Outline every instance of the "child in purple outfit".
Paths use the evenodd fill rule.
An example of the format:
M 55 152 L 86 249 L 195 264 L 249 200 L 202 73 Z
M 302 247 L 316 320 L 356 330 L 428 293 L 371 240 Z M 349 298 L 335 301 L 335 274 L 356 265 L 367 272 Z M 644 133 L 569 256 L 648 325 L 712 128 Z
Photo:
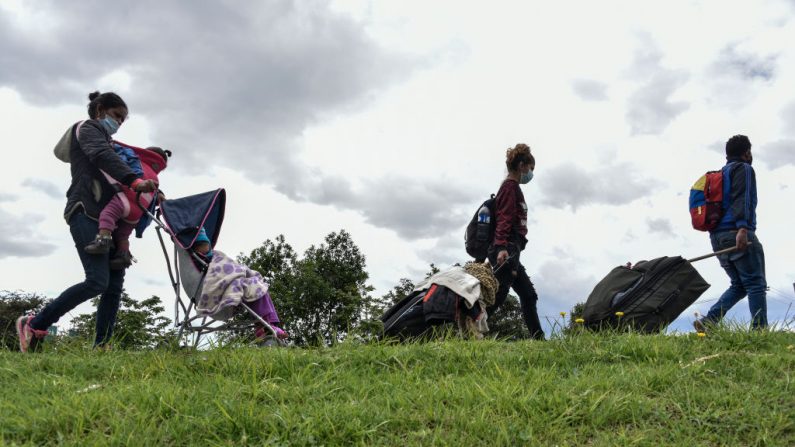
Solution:
M 258 273 L 255 276 L 265 292 L 257 299 L 253 301 L 247 301 L 247 305 L 273 328 L 278 339 L 285 339 L 289 335 L 277 325 L 281 324 L 277 313 L 267 289 L 267 284 L 264 283 Z M 200 255 L 205 259 L 209 261 L 213 260 L 213 252 L 210 239 L 208 237 L 204 228 L 201 228 L 195 242 L 192 247 L 193 251 Z M 268 336 L 268 331 L 261 325 L 257 325 L 255 336 L 257 340 L 263 340 Z

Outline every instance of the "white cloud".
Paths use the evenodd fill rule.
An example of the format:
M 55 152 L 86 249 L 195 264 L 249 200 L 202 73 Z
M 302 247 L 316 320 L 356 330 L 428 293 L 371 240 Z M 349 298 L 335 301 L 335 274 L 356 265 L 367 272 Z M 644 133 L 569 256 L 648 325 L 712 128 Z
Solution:
M 65 196 L 64 192 L 61 187 L 47 180 L 32 178 L 26 178 L 22 183 L 22 185 L 41 192 L 54 199 L 63 199 Z
M 364 25 L 332 10 L 327 2 L 308 4 L 283 0 L 263 5 L 237 5 L 232 8 L 210 2 L 197 2 L 189 8 L 150 1 L 127 5 L 97 21 L 95 12 L 106 5 L 98 1 L 69 6 L 55 2 L 37 6 L 46 14 L 56 18 L 54 25 L 33 31 L 16 22 L 11 14 L 0 12 L 0 86 L 11 86 L 29 101 L 40 105 L 79 101 L 96 85 L 119 91 L 129 105 L 132 117 L 143 113 L 150 121 L 154 140 L 162 147 L 172 148 L 179 161 L 173 169 L 201 170 L 212 164 L 238 169 L 255 181 L 267 184 L 294 198 L 307 198 L 315 203 L 332 204 L 344 198 L 322 189 L 301 189 L 312 185 L 300 181 L 313 166 L 302 158 L 297 143 L 302 132 L 323 117 L 368 102 L 374 94 L 410 73 L 416 60 L 379 47 L 365 32 Z M 344 182 L 328 178 L 322 186 L 339 187 Z M 90 55 L 74 63 L 77 48 Z M 92 29 L 92 33 L 74 33 L 74 29 Z M 157 9 L 157 19 L 152 21 L 151 10 Z M 97 35 L 114 37 L 97 40 Z M 373 215 L 373 222 L 384 221 Z
M 795 139 L 787 139 L 770 142 L 766 144 L 756 151 L 757 153 L 756 158 L 769 167 L 773 169 L 788 165 L 795 165 Z
M 579 257 L 563 249 L 555 248 L 552 252 L 551 259 L 542 263 L 535 272 L 531 273 L 531 279 L 534 283 L 539 297 L 538 306 L 540 315 L 555 317 L 561 312 L 569 312 L 575 304 L 586 301 L 588 296 L 599 279 L 590 273 L 584 273 L 578 267 L 582 261 Z
M 640 34 L 638 40 L 640 47 L 636 50 L 634 61 L 630 71 L 630 76 L 644 83 L 632 93 L 628 100 L 626 116 L 630 126 L 632 135 L 661 134 L 675 118 L 689 108 L 688 102 L 671 100 L 671 96 L 687 81 L 688 75 L 685 71 L 667 69 L 662 66 L 662 61 L 664 56 L 662 52 L 648 34 Z
M 711 75 L 716 76 L 734 76 L 746 80 L 757 80 L 768 81 L 772 80 L 776 72 L 776 65 L 777 57 L 774 55 L 762 56 L 740 50 L 737 44 L 731 44 L 723 49 L 714 63 L 711 70 Z
M 676 236 L 671 223 L 668 219 L 664 218 L 660 218 L 654 219 L 649 218 L 646 221 L 649 232 L 653 233 L 657 233 L 665 237 L 670 238 Z
M 627 163 L 619 163 L 605 164 L 589 171 L 572 162 L 568 162 L 548 169 L 543 175 L 539 177 L 540 188 L 542 192 L 542 204 L 555 208 L 562 208 L 569 207 L 575 211 L 581 207 L 591 205 L 609 205 L 618 206 L 628 204 L 638 199 L 654 194 L 660 185 L 659 181 L 645 176 L 639 172 L 637 167 Z
M 608 99 L 607 92 L 607 84 L 598 81 L 586 79 L 578 79 L 573 81 L 572 82 L 572 87 L 574 91 L 581 99 L 589 101 L 603 101 Z
M 56 246 L 35 231 L 36 224 L 42 220 L 41 216 L 26 214 L 19 217 L 0 208 L 0 259 L 12 257 L 38 257 L 47 255 L 51 253 L 55 250 Z

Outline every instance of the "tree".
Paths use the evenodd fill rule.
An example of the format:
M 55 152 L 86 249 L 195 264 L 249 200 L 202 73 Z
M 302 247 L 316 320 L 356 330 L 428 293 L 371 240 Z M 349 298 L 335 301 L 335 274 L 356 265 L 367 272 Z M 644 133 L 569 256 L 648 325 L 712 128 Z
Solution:
M 395 287 L 382 297 L 382 302 L 383 301 L 389 305 L 394 305 L 398 303 L 404 299 L 412 293 L 416 285 L 410 279 L 406 278 L 401 278 L 398 285 L 395 286 Z
M 517 340 L 529 338 L 529 332 L 525 324 L 518 298 L 513 295 L 509 294 L 501 306 L 492 314 L 488 315 L 489 334 L 494 335 L 502 339 L 513 340 Z
M 18 291 L 5 291 L 0 291 L 0 348 L 12 350 L 17 349 L 18 343 L 15 324 L 18 317 L 28 313 L 36 313 L 42 309 L 50 300 L 40 295 L 33 293 Z
M 426 273 L 425 278 L 426 279 L 427 279 L 440 272 L 440 269 L 433 263 L 429 264 L 430 270 Z M 458 265 L 460 264 L 456 264 L 454 265 Z
M 175 332 L 170 328 L 171 320 L 161 315 L 165 310 L 159 297 L 155 296 L 139 301 L 132 299 L 125 291 L 121 296 L 121 301 L 113 336 L 113 347 L 121 349 L 144 349 L 153 348 L 167 343 L 176 336 Z M 93 339 L 95 333 L 96 317 L 96 310 L 89 314 L 81 314 L 73 320 L 71 334 L 88 339 Z M 92 302 L 96 307 L 98 298 L 96 298 Z
M 274 241 L 266 240 L 260 247 L 253 249 L 248 256 L 240 255 L 237 258 L 237 262 L 245 265 L 252 269 L 257 271 L 270 281 L 270 289 L 273 295 L 281 295 L 281 288 L 289 283 L 296 275 L 295 267 L 298 263 L 298 257 L 291 245 L 287 243 L 283 235 L 278 235 Z
M 322 245 L 309 247 L 300 260 L 281 234 L 275 241 L 267 240 L 247 256 L 239 256 L 238 261 L 259 272 L 269 280 L 271 296 L 283 325 L 297 345 L 335 342 L 340 339 L 359 322 L 367 306 L 373 299 L 368 295 L 373 289 L 365 283 L 370 278 L 365 269 L 366 265 L 364 256 L 345 230 L 328 234 Z
M 585 306 L 585 302 L 579 302 L 574 305 L 569 314 L 568 322 L 561 332 L 565 335 L 571 335 L 581 333 L 584 329 L 584 325 L 580 323 L 577 323 L 577 320 L 582 318 L 584 314 Z

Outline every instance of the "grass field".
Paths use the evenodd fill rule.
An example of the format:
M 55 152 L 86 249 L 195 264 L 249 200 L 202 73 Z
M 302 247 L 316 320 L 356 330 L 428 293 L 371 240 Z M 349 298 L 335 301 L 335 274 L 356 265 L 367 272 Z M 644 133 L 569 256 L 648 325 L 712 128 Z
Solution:
M 484 445 L 778 445 L 795 446 L 795 334 L 788 332 L 717 331 L 706 336 L 643 336 L 630 334 L 580 335 L 543 342 L 447 341 L 401 345 L 375 344 L 344 344 L 324 349 L 228 348 L 201 351 L 96 352 L 74 347 L 32 355 L 0 351 L 0 438 L 4 444 L 57 445 Z

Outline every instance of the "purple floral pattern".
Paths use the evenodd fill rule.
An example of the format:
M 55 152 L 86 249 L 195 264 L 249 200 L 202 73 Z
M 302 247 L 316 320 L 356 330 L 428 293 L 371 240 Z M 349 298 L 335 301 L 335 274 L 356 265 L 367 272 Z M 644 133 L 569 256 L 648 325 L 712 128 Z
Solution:
M 259 273 L 239 264 L 218 250 L 214 250 L 212 260 L 203 284 L 202 292 L 196 304 L 197 314 L 215 317 L 227 314 L 226 309 L 237 306 L 243 301 L 250 302 L 259 300 L 268 293 L 269 285 Z

